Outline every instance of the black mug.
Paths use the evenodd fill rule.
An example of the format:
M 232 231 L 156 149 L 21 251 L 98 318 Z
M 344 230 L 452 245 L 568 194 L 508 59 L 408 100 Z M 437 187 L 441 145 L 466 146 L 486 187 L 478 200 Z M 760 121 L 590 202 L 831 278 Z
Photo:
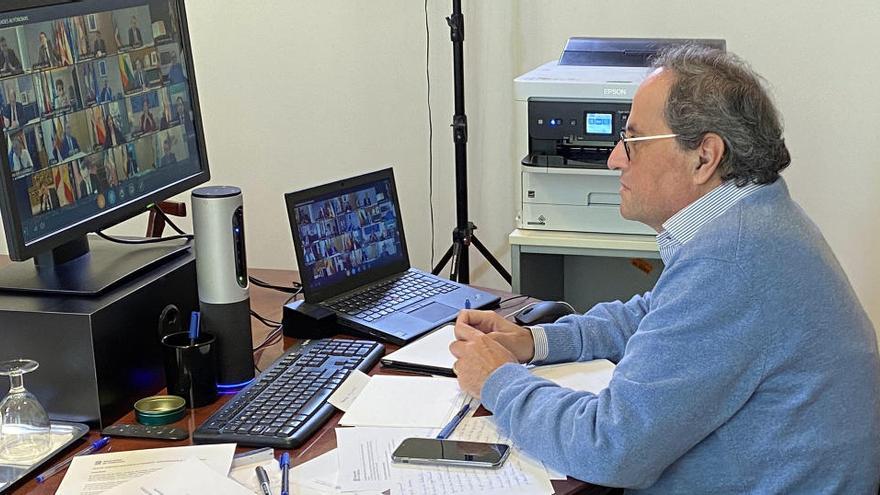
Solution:
M 216 345 L 214 336 L 208 333 L 201 333 L 193 342 L 190 338 L 188 332 L 176 332 L 162 337 L 164 364 L 168 394 L 180 396 L 185 399 L 188 408 L 200 407 L 214 402 L 218 395 L 216 379 L 215 349 Z

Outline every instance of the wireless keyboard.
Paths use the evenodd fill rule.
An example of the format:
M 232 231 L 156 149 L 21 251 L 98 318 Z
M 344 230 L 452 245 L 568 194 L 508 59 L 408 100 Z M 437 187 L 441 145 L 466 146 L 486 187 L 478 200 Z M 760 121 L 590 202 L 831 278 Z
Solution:
M 230 442 L 251 446 L 265 446 L 289 449 L 299 447 L 333 415 L 335 408 L 326 400 L 355 368 L 367 373 L 384 354 L 384 345 L 371 341 L 339 339 L 323 339 L 304 342 L 290 349 L 258 376 L 255 380 L 204 422 L 193 434 L 194 443 L 223 443 Z

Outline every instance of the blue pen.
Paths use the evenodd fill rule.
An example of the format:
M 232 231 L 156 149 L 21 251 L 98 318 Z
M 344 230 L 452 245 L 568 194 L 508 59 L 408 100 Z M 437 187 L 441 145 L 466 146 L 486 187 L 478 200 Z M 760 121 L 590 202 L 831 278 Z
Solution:
M 464 305 L 465 309 L 471 309 L 471 302 L 469 298 L 466 298 L 465 301 Z
M 67 467 L 75 457 L 83 455 L 89 455 L 99 450 L 109 443 L 110 437 L 105 436 L 79 451 L 65 461 L 60 462 L 36 477 L 37 483 L 43 483 L 50 477 Z
M 194 345 L 198 337 L 200 328 L 200 312 L 196 311 L 192 311 L 191 316 L 189 330 L 189 337 L 192 345 Z
M 288 452 L 283 452 L 279 461 L 282 473 L 281 495 L 289 495 L 289 478 L 290 458 Z
M 454 430 L 460 423 L 469 411 L 470 407 L 470 402 L 466 402 L 461 409 L 443 429 L 439 433 L 436 438 L 442 440 L 446 439 L 452 434 Z

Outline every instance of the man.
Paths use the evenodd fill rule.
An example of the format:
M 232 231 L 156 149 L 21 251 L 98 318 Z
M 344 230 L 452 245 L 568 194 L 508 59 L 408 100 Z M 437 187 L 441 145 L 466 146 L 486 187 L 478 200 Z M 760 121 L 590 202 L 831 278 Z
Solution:
M 9 154 L 9 160 L 13 173 L 27 172 L 33 169 L 34 165 L 30 155 L 24 144 L 22 135 L 19 134 L 11 138 L 12 144 L 12 149 Z
M 13 129 L 21 126 L 25 117 L 24 114 L 24 106 L 19 102 L 17 102 L 17 93 L 15 88 L 11 88 L 8 93 L 8 102 L 4 107 L 2 113 L 4 127 L 8 129 Z
M 45 67 L 58 65 L 58 56 L 55 48 L 49 39 L 45 32 L 39 32 L 39 38 L 40 44 L 38 48 L 38 59 L 37 66 L 41 68 Z
M 139 167 L 135 153 L 134 144 L 128 143 L 126 146 L 126 168 L 128 177 L 133 177 L 139 173 Z
M 80 152 L 80 148 L 77 140 L 71 133 L 69 122 L 63 122 L 63 136 L 61 142 L 61 159 L 65 159 L 69 158 L 76 153 Z
M 100 58 L 107 56 L 107 48 L 106 43 L 102 36 L 101 32 L 98 29 L 95 33 L 95 38 L 93 46 L 95 54 L 95 57 Z
M 134 81 L 134 89 L 142 91 L 147 89 L 147 82 L 145 73 L 143 68 L 143 64 L 140 59 L 136 59 L 135 62 Z
M 163 106 L 161 114 L 160 125 L 160 130 L 167 130 L 175 123 L 171 115 L 171 110 L 166 102 L 163 101 L 162 106 Z
M 131 20 L 131 26 L 128 31 L 128 42 L 129 46 L 134 48 L 139 47 L 143 45 L 143 41 L 142 34 L 138 26 L 137 19 L 134 15 Z
M 76 165 L 79 170 L 81 180 L 78 185 L 79 193 L 80 198 L 96 193 L 98 189 L 97 177 L 90 172 L 88 163 L 84 160 L 79 160 Z
M 180 63 L 179 62 L 177 53 L 174 50 L 171 54 L 171 61 L 167 77 L 169 84 L 177 84 L 182 83 L 187 81 Z
M 518 446 L 551 466 L 581 480 L 608 486 L 641 489 L 646 493 L 876 493 L 880 479 L 880 369 L 875 332 L 846 277 L 818 229 L 790 197 L 784 180 L 777 173 L 790 163 L 778 114 L 756 75 L 734 55 L 688 45 L 663 54 L 636 93 L 623 139 L 609 156 L 608 167 L 621 172 L 621 216 L 643 222 L 658 231 L 658 246 L 666 267 L 652 291 L 628 300 L 599 304 L 586 313 L 532 329 L 521 328 L 491 312 L 465 311 L 457 319 L 451 352 L 458 358 L 454 367 L 462 388 L 482 401 L 500 427 Z M 601 358 L 618 362 L 610 384 L 597 395 L 565 389 L 533 376 L 517 363 L 583 361 Z
M 97 101 L 99 104 L 108 103 L 113 100 L 113 92 L 109 85 L 109 81 L 107 77 L 102 78 L 102 88 L 99 93 L 97 97 Z
M 170 138 L 166 137 L 163 141 L 163 154 L 160 160 L 160 167 L 172 166 L 176 164 L 178 160 L 172 149 L 172 144 Z
M 175 119 L 180 124 L 184 125 L 185 132 L 187 136 L 193 135 L 195 134 L 193 121 L 190 113 L 181 96 L 176 97 L 175 114 Z
M 0 37 L 0 73 L 7 74 L 16 74 L 22 72 L 22 65 L 16 53 L 8 45 L 5 37 Z

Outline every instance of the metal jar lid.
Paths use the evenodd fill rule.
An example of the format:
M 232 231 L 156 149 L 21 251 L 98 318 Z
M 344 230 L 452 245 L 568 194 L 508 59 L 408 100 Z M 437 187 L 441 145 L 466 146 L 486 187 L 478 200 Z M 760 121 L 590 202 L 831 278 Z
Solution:
M 182 418 L 185 413 L 185 401 L 182 397 L 171 395 L 161 395 L 148 397 L 137 401 L 134 405 L 136 420 L 140 423 L 146 425 L 163 425 L 172 423 Z

